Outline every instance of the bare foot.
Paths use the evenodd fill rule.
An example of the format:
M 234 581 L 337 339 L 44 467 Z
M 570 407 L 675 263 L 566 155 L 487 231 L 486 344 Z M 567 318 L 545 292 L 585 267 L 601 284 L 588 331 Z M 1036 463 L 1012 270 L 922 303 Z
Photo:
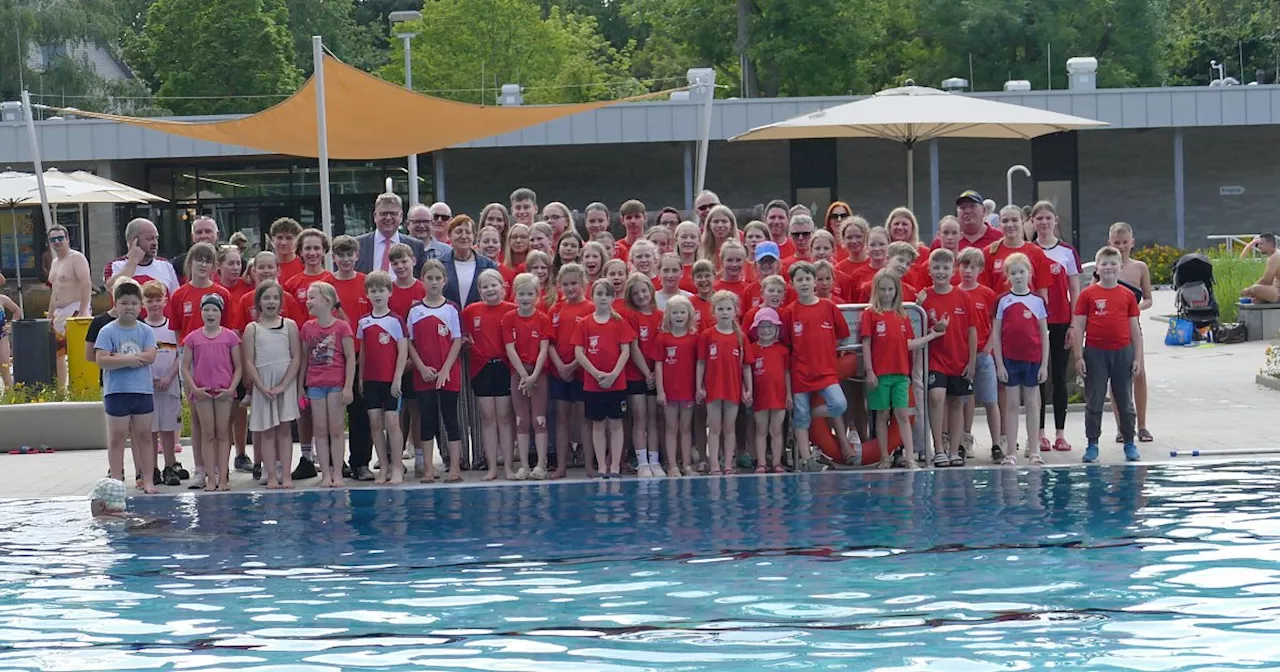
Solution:
M 490 470 L 482 477 L 482 481 L 493 481 L 497 479 L 497 475 L 496 471 Z M 509 474 L 505 477 L 509 480 L 511 479 L 511 475 Z
M 156 494 L 157 490 L 153 486 L 149 484 L 144 484 L 143 491 L 146 494 Z
M 214 492 L 217 490 L 216 486 L 212 485 L 212 483 L 210 483 L 205 486 L 204 491 L 207 492 Z
M 280 489 L 281 485 L 277 483 L 269 482 L 265 486 L 268 490 Z
M 344 486 L 344 483 L 341 481 L 334 480 L 336 481 L 331 481 L 330 487 L 336 488 L 340 488 Z
M 294 487 L 292 480 L 286 479 L 278 486 L 282 489 L 293 489 Z
M 230 489 L 229 484 L 225 484 L 220 485 L 218 489 L 218 491 L 226 492 L 230 491 Z
M 398 485 L 402 483 L 404 478 L 404 473 L 403 469 L 399 470 L 394 470 L 390 478 L 389 483 L 393 485 Z
M 567 473 L 564 469 L 557 469 L 556 471 L 552 472 L 548 476 L 548 480 L 557 480 L 562 479 L 566 477 Z

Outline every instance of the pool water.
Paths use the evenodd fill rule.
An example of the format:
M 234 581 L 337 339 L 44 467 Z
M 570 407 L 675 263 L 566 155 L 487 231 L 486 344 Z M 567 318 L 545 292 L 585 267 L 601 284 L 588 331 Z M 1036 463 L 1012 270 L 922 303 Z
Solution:
M 0 670 L 591 670 L 938 670 L 1254 670 L 1280 667 L 1280 481 L 1273 466 L 1199 464 L 1187 466 L 961 470 L 569 483 L 489 487 L 398 489 L 160 497 L 131 500 L 134 513 L 168 520 L 134 531 L 90 520 L 84 499 L 0 503 Z

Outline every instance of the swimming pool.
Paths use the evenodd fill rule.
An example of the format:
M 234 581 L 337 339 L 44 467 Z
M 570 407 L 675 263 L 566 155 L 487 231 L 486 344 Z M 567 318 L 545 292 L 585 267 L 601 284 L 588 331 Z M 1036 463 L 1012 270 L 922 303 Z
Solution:
M 1280 663 L 1280 479 L 1268 465 L 1196 465 L 1029 470 L 996 469 L 567 483 L 510 486 L 156 497 L 131 500 L 135 513 L 171 519 L 172 524 L 134 533 L 89 521 L 85 500 L 0 503 L 0 670 L 592 670 L 1037 670 L 1060 667 L 1100 670 L 1224 670 L 1273 668 Z

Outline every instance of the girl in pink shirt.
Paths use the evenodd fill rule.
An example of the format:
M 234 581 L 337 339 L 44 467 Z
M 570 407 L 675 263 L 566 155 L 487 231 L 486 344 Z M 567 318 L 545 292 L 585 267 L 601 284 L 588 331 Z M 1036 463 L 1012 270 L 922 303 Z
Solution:
M 222 328 L 221 324 L 226 306 L 222 296 L 218 294 L 207 294 L 201 299 L 200 308 L 203 325 L 201 329 L 189 333 L 183 342 L 182 373 L 184 380 L 190 381 L 193 410 L 197 414 L 201 434 L 200 449 L 206 472 L 205 491 L 229 490 L 230 418 L 236 390 L 241 378 L 240 338 L 234 330 Z
M 343 458 L 345 453 L 344 427 L 345 407 L 352 402 L 355 364 L 354 334 L 348 321 L 336 319 L 335 312 L 339 305 L 336 289 L 326 281 L 316 281 L 306 291 L 307 309 L 314 318 L 304 325 L 300 333 L 303 351 L 303 378 L 307 400 L 313 406 L 311 415 L 322 487 L 341 487 Z

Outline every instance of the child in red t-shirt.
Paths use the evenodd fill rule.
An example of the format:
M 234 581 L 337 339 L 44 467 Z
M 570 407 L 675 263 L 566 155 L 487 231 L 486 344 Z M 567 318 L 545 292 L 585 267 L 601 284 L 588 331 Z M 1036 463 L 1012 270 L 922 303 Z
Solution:
M 810 262 L 798 261 L 790 267 L 791 283 L 797 294 L 797 299 L 783 311 L 784 331 L 792 349 L 791 376 L 793 400 L 793 429 L 799 461 L 796 465 L 797 471 L 821 471 L 825 468 L 812 456 L 809 433 L 813 415 L 828 417 L 844 457 L 848 460 L 854 455 L 848 439 L 843 415 L 847 408 L 847 401 L 836 375 L 837 348 L 840 342 L 851 337 L 847 322 L 835 303 L 817 296 L 815 292 L 816 270 Z M 822 405 L 812 408 L 811 397 L 814 393 L 821 397 Z
M 1009 291 L 1010 287 L 1007 275 L 1004 270 L 1005 261 L 1011 254 L 1020 253 L 1027 257 L 1031 265 L 1031 290 L 1047 301 L 1049 288 L 1053 285 L 1051 266 L 1047 257 L 1039 246 L 1025 241 L 1024 222 L 1021 208 L 1015 205 L 1008 205 L 1000 210 L 1000 229 L 1003 235 L 1002 239 L 991 244 L 984 250 L 987 260 L 983 283 L 990 288 L 999 296 Z
M 556 471 L 551 475 L 552 479 L 563 478 L 573 458 L 573 450 L 570 441 L 570 428 L 575 427 L 584 430 L 579 433 L 588 477 L 595 478 L 597 467 L 592 442 L 592 432 L 585 430 L 585 412 L 583 394 L 584 377 L 576 358 L 572 340 L 579 322 L 594 311 L 592 302 L 584 299 L 585 270 L 578 264 L 569 264 L 560 270 L 557 279 L 561 299 L 552 306 L 549 313 L 553 332 L 549 374 L 549 397 L 555 404 L 555 451 L 557 462 Z
M 754 443 L 757 466 L 756 473 L 767 473 L 766 454 L 768 443 L 772 441 L 772 472 L 784 473 L 781 463 L 783 425 L 787 411 L 792 405 L 789 359 L 790 353 L 779 340 L 782 324 L 779 314 L 772 308 L 765 307 L 758 311 L 750 325 L 749 331 L 754 342 L 750 349 L 750 359 L 755 429 Z
M 964 458 L 959 454 L 960 441 L 954 437 L 962 437 L 964 432 L 964 407 L 967 397 L 972 395 L 972 381 L 976 365 L 977 337 L 973 306 L 968 294 L 952 285 L 955 256 L 949 250 L 937 249 L 930 254 L 929 270 L 934 286 L 922 292 L 924 299 L 918 303 L 927 313 L 931 327 L 944 333 L 929 350 L 928 392 L 930 407 L 929 415 L 932 432 L 932 463 L 934 467 L 963 466 Z M 945 445 L 942 436 L 945 428 L 954 445 Z
M 516 308 L 506 313 L 501 320 L 504 348 L 511 368 L 510 381 L 516 428 L 516 448 L 523 461 L 527 460 L 530 428 L 534 434 L 536 462 L 529 476 L 534 480 L 546 479 L 548 429 L 547 424 L 547 409 L 548 385 L 545 371 L 552 332 L 551 318 L 537 309 L 539 281 L 532 273 L 521 273 L 514 278 L 512 285 Z
M 359 258 L 359 244 L 352 236 L 343 235 L 333 238 L 331 250 L 335 269 L 328 281 L 336 290 L 339 300 L 338 317 L 348 322 L 354 333 L 358 330 L 359 320 L 370 312 L 365 283 L 365 274 L 354 270 Z M 370 472 L 369 467 L 373 452 L 372 436 L 367 405 L 359 385 L 356 385 L 353 401 L 346 408 L 347 426 L 350 448 L 350 470 L 355 480 L 375 480 L 374 475 Z M 353 341 L 358 361 L 362 345 L 358 337 Z M 362 379 L 362 373 L 358 370 L 356 379 Z
M 525 480 L 528 476 L 527 454 L 522 456 L 520 469 L 513 472 L 512 448 L 514 431 L 512 414 L 510 374 L 505 358 L 501 324 L 503 316 L 515 308 L 514 304 L 504 301 L 505 291 L 501 274 L 495 268 L 481 271 L 476 281 L 481 301 L 465 306 L 461 315 L 463 334 L 470 346 L 471 387 L 475 396 L 481 423 L 480 437 L 489 471 L 481 479 L 487 481 L 495 480 L 498 475 L 498 453 L 501 449 L 506 479 L 511 480 Z
M 1137 461 L 1141 457 L 1134 441 L 1136 416 L 1132 396 L 1132 377 L 1142 371 L 1143 345 L 1139 321 L 1139 305 L 1133 290 L 1119 285 L 1119 277 L 1123 261 L 1120 251 L 1108 245 L 1098 251 L 1095 258 L 1099 282 L 1082 290 L 1075 304 L 1072 326 L 1078 336 L 1072 342 L 1077 374 L 1085 378 L 1087 446 L 1083 458 L 1085 463 L 1097 462 L 1103 408 L 1109 382 L 1113 397 L 1113 406 L 1120 410 L 1119 430 L 1122 436 L 1126 461 Z
M 691 296 L 692 292 L 679 288 L 683 270 L 681 266 L 679 256 L 673 253 L 663 255 L 660 259 L 658 266 L 660 287 L 656 293 L 655 300 L 659 309 L 665 311 L 670 300 L 675 297 L 686 297 Z
M 390 310 L 389 304 L 394 280 L 386 271 L 374 271 L 364 277 L 366 296 L 372 310 L 357 321 L 356 342 L 361 344 L 358 353 L 361 395 L 366 409 L 373 446 L 377 452 L 380 468 L 376 483 L 401 484 L 404 476 L 404 464 L 401 452 L 404 440 L 400 424 L 399 409 L 403 391 L 402 384 L 408 356 L 408 343 L 402 318 Z
M 576 361 L 585 373 L 583 385 L 585 419 L 590 422 L 596 461 L 601 467 L 608 466 L 603 478 L 620 478 L 623 437 L 622 421 L 626 410 L 626 382 L 622 375 L 630 356 L 635 335 L 630 326 L 613 308 L 614 294 L 612 284 L 604 278 L 592 284 L 592 298 L 593 312 L 579 321 L 572 340 Z M 609 449 L 606 463 L 606 444 Z
M 716 322 L 712 313 L 711 300 L 715 292 L 714 286 L 715 280 L 715 266 L 711 260 L 700 259 L 692 266 L 692 274 L 694 290 L 694 295 L 691 299 L 697 315 L 697 328 L 700 332 L 712 327 Z
M 283 284 L 284 289 L 291 294 L 301 303 L 306 302 L 307 290 L 312 283 L 319 281 L 329 282 L 333 276 L 324 267 L 325 255 L 330 252 L 331 244 L 327 235 L 316 229 L 305 229 L 298 237 L 295 244 L 297 255 L 303 262 L 303 271 L 285 280 Z
M 966 399 L 964 420 L 965 432 L 961 446 L 968 457 L 974 456 L 973 422 L 975 405 L 981 404 L 984 408 L 993 452 L 1007 453 L 1007 447 L 1002 445 L 1001 420 L 1001 405 L 1004 395 L 998 383 L 991 334 L 997 301 L 995 293 L 987 286 L 979 284 L 985 265 L 985 258 L 980 248 L 968 247 L 957 256 L 958 273 L 953 276 L 952 284 L 968 293 L 974 308 L 974 325 L 976 329 L 978 352 L 974 375 L 974 395 Z M 1000 464 L 1001 459 L 993 459 L 994 463 Z
M 692 463 L 692 423 L 696 394 L 696 380 L 698 335 L 693 331 L 694 313 L 692 304 L 687 297 L 678 295 L 668 299 L 658 343 L 659 355 L 655 364 L 655 374 L 658 402 L 664 409 L 667 473 L 670 477 L 695 475 Z
M 726 290 L 738 297 L 738 306 L 739 316 L 743 315 L 748 308 L 748 296 L 747 291 L 750 286 L 746 276 L 746 247 L 735 239 L 730 239 L 724 243 L 720 251 L 721 267 L 720 271 L 721 277 L 713 283 L 714 291 Z
M 707 452 L 710 475 L 721 475 L 720 459 L 724 462 L 724 474 L 736 474 L 733 464 L 736 445 L 736 420 L 740 403 L 750 404 L 752 399 L 752 385 L 747 343 L 737 321 L 737 298 L 731 291 L 718 291 L 710 299 L 714 324 L 700 334 L 697 370 L 698 398 L 707 405 Z
M 624 317 L 637 337 L 631 346 L 630 360 L 626 366 L 627 400 L 632 416 L 632 443 L 637 459 L 637 475 L 643 479 L 662 475 L 657 447 L 658 437 L 657 423 L 658 407 L 654 369 L 657 356 L 657 345 L 663 313 L 655 307 L 653 284 L 642 272 L 638 271 L 630 275 L 624 288 Z M 648 241 L 637 243 L 633 251 L 647 252 Z
M 415 471 L 418 463 L 424 466 L 423 482 L 434 482 L 434 446 L 437 436 L 446 441 L 449 458 L 446 483 L 460 482 L 461 436 L 458 408 L 461 385 L 461 368 L 459 358 L 463 342 L 460 317 L 456 307 L 444 298 L 445 270 L 439 259 L 430 259 L 422 264 L 421 279 L 426 291 L 426 297 L 410 309 L 407 324 L 411 347 L 408 352 L 416 374 L 414 378 L 415 395 L 418 403 L 419 431 L 419 446 L 415 456 Z M 439 419 L 443 420 L 443 433 L 438 426 Z
M 888 446 L 890 412 L 897 423 L 903 447 L 911 454 L 914 450 L 910 406 L 911 363 L 909 352 L 919 348 L 941 336 L 941 332 L 933 331 L 922 337 L 915 337 L 913 325 L 903 308 L 902 284 L 900 278 L 892 272 L 881 270 L 872 277 L 873 288 L 870 307 L 863 313 L 859 327 L 866 377 L 868 408 L 876 414 L 876 431 L 882 445 L 879 469 L 891 468 L 897 446 Z M 915 455 L 908 454 L 905 461 L 909 469 L 917 469 Z
M 322 487 L 342 487 L 342 467 L 346 451 L 344 424 L 344 408 L 352 402 L 355 369 L 354 334 L 349 324 L 335 315 L 338 303 L 336 290 L 326 281 L 312 282 L 307 290 L 306 302 L 313 319 L 302 327 L 300 335 L 303 352 L 303 376 L 306 398 L 309 404 Z
M 394 278 L 388 306 L 392 314 L 402 320 L 406 320 L 412 308 L 426 297 L 425 285 L 415 277 L 416 258 L 411 247 L 404 243 L 398 243 L 392 246 L 388 254 L 390 267 Z M 415 478 L 424 478 L 426 474 L 426 465 L 416 457 L 420 447 L 418 407 L 414 382 L 415 368 L 411 364 L 406 366 L 401 385 L 402 395 L 401 414 L 402 430 L 410 450 L 415 456 Z
M 1043 465 L 1040 441 L 1040 385 L 1047 379 L 1049 347 L 1047 320 L 1047 302 L 1030 290 L 1031 263 L 1025 255 L 1015 253 L 1006 258 L 1004 268 L 1010 284 L 1010 292 L 1001 297 L 997 309 L 992 336 L 994 358 L 998 377 L 1006 389 L 1005 416 L 1007 420 L 1005 447 L 1017 446 L 1017 411 L 1025 398 L 1027 439 L 1026 453 L 1032 465 Z M 1000 464 L 1016 465 L 1015 450 L 1010 448 Z

